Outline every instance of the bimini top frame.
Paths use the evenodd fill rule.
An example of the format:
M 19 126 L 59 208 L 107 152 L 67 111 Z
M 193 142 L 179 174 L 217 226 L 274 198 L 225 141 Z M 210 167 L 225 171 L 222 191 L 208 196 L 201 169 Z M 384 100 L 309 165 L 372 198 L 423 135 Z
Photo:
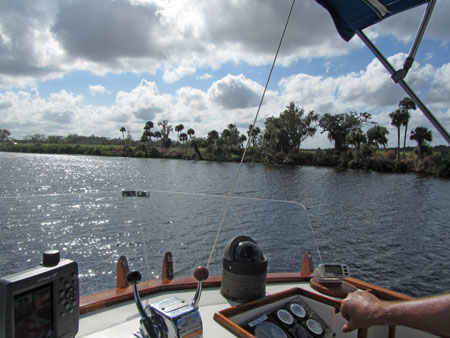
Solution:
M 315 0 L 328 10 L 340 35 L 345 41 L 349 41 L 355 35 L 359 36 L 366 45 L 374 54 L 389 72 L 393 80 L 400 85 L 416 104 L 449 144 L 450 144 L 450 136 L 446 130 L 404 80 L 414 61 L 415 56 L 420 44 L 434 8 L 436 0 L 354 0 L 350 1 L 346 0 Z M 424 4 L 428 3 L 425 13 L 408 56 L 402 69 L 396 70 L 365 34 L 362 30 L 379 22 L 388 17 Z

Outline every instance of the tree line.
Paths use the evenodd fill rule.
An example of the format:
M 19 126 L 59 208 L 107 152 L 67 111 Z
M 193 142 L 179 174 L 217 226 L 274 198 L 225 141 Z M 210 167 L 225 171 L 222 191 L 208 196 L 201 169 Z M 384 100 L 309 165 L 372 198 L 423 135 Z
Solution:
M 371 121 L 372 115 L 366 112 L 352 112 L 337 114 L 319 114 L 313 111 L 307 112 L 292 102 L 276 117 L 272 116 L 265 119 L 263 128 L 249 126 L 245 133 L 241 134 L 236 124 L 229 124 L 223 131 L 212 130 L 204 137 L 197 137 L 194 128 L 185 128 L 184 124 L 171 125 L 168 120 L 161 120 L 155 124 L 151 121 L 145 122 L 140 140 L 133 140 L 125 126 L 119 129 L 121 137 L 113 139 L 91 135 L 87 137 L 71 134 L 67 137 L 36 134 L 27 137 L 24 141 L 36 144 L 69 144 L 122 146 L 114 148 L 79 148 L 70 150 L 88 154 L 106 154 L 116 156 L 162 157 L 224 161 L 239 160 L 246 149 L 247 160 L 252 161 L 272 163 L 290 163 L 365 168 L 386 171 L 414 171 L 404 167 L 412 164 L 405 151 L 411 111 L 416 109 L 414 102 L 407 97 L 399 102 L 398 108 L 390 114 L 391 123 L 397 130 L 397 145 L 395 153 L 387 148 L 389 131 L 385 127 Z M 432 149 L 427 142 L 432 142 L 432 133 L 426 127 L 418 126 L 411 130 L 409 138 L 417 143 L 414 167 L 424 165 L 424 155 L 431 155 Z M 299 151 L 306 139 L 314 136 L 317 132 L 325 133 L 334 146 L 334 150 Z M 12 141 L 11 134 L 5 129 L 0 129 L 0 142 Z M 401 159 L 401 136 L 403 136 L 403 156 Z M 171 139 L 172 133 L 176 133 L 176 140 Z M 62 152 L 66 150 L 57 149 Z
M 191 127 L 184 133 L 185 127 L 182 123 L 173 127 L 168 120 L 160 120 L 156 126 L 151 120 L 145 123 L 140 141 L 144 145 L 143 149 L 147 155 L 150 148 L 158 145 L 164 149 L 168 149 L 174 146 L 192 146 L 198 154 L 202 147 L 207 158 L 213 160 L 223 160 L 242 155 L 247 140 L 252 155 L 258 154 L 263 157 L 272 154 L 280 153 L 289 154 L 299 151 L 303 142 L 309 137 L 313 137 L 320 127 L 322 133 L 327 133 L 328 138 L 334 145 L 334 149 L 341 152 L 352 148 L 357 157 L 374 149 L 387 148 L 389 130 L 385 127 L 370 121 L 372 115 L 366 112 L 361 113 L 353 112 L 338 114 L 325 114 L 321 116 L 313 111 L 308 112 L 291 102 L 278 117 L 268 117 L 264 122 L 264 129 L 250 125 L 245 135 L 240 132 L 235 124 L 230 124 L 220 132 L 216 130 L 211 130 L 206 137 L 195 137 L 195 131 Z M 401 127 L 404 127 L 404 134 L 403 151 L 405 152 L 410 111 L 416 109 L 415 103 L 409 98 L 405 98 L 399 102 L 399 108 L 390 114 L 391 124 L 397 128 L 398 134 L 398 142 L 396 160 L 400 161 L 400 141 Z M 420 126 L 411 131 L 410 139 L 416 141 L 418 157 L 422 159 L 426 151 L 431 151 L 428 142 L 432 142 L 432 133 L 427 128 Z M 126 128 L 121 126 L 123 144 L 125 145 L 131 140 L 125 138 Z M 177 134 L 177 139 L 174 143 L 170 135 L 174 130 Z M 362 131 L 365 124 L 373 125 L 365 132 Z

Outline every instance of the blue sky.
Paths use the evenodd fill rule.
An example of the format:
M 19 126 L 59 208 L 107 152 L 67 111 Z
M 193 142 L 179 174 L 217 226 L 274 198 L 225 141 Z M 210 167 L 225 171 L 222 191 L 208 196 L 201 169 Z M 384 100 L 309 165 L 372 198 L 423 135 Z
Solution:
M 8 0 L 1 5 L 0 20 L 0 128 L 6 128 L 18 139 L 34 134 L 61 135 L 76 134 L 120 137 L 119 128 L 124 125 L 135 139 L 139 139 L 146 120 L 156 122 L 166 119 L 174 126 L 181 123 L 187 128 L 193 128 L 198 136 L 205 136 L 212 128 L 221 131 L 230 123 L 246 126 L 253 121 L 291 2 L 287 0 L 219 0 L 215 1 L 161 0 L 39 0 L 31 2 L 24 0 Z M 396 131 L 390 124 L 389 113 L 395 110 L 405 94 L 395 86 L 374 56 L 355 38 L 348 43 L 340 39 L 327 12 L 312 0 L 297 1 L 258 122 L 262 128 L 265 117 L 278 115 L 292 101 L 306 110 L 314 110 L 320 114 L 365 111 L 373 114 L 373 121 L 389 128 L 389 146 L 396 146 Z M 406 78 L 447 129 L 450 129 L 450 23 L 447 19 L 450 8 L 450 1 L 439 0 L 412 71 Z M 423 6 L 387 20 L 366 32 L 394 65 L 400 66 L 406 57 L 424 10 Z M 443 140 L 418 111 L 413 111 L 410 127 L 425 126 L 433 130 L 434 144 L 444 144 Z M 312 148 L 333 146 L 319 129 L 315 137 L 305 141 L 304 147 Z

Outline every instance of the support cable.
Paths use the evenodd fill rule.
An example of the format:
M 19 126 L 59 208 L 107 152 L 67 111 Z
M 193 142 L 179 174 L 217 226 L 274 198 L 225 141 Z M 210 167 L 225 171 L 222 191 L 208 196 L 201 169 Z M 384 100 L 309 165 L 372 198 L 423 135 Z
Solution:
M 208 260 L 207 265 L 208 269 L 217 244 L 218 239 L 222 229 L 226 215 L 227 215 L 231 200 L 232 196 L 234 194 L 241 168 L 243 163 L 252 138 L 251 136 L 259 115 L 271 77 L 280 50 L 290 18 L 292 13 L 295 2 L 295 0 L 293 0 L 290 9 L 279 43 L 267 80 L 264 89 L 253 123 L 250 129 L 250 134 L 236 173 L 235 175 L 233 184 L 229 194 L 228 193 L 226 205 L 223 213 L 221 219 L 216 235 Z

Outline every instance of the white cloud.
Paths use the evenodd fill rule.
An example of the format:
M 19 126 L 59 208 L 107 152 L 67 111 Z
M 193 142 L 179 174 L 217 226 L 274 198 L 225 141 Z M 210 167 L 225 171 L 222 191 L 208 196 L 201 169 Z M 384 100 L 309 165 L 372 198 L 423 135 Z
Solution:
M 292 101 L 308 110 L 314 110 L 320 114 L 329 113 L 343 113 L 351 111 L 361 112 L 366 111 L 373 114 L 372 121 L 376 122 L 387 127 L 390 131 L 389 145 L 395 146 L 397 130 L 391 126 L 389 114 L 397 108 L 400 100 L 407 95 L 391 79 L 389 75 L 382 67 L 378 61 L 374 59 L 365 69 L 357 73 L 352 73 L 338 77 L 313 76 L 305 74 L 298 74 L 284 79 L 279 83 L 282 90 L 282 102 L 288 102 Z M 446 93 L 450 92 L 450 88 L 446 80 L 450 74 L 450 63 L 436 69 L 429 65 L 422 65 L 415 63 L 407 78 L 413 88 L 426 88 L 425 83 L 432 83 L 428 91 L 421 94 L 425 97 L 424 101 L 448 130 L 450 126 L 450 119 L 449 114 L 450 98 Z M 432 130 L 436 143 L 443 143 L 443 139 L 418 109 L 411 113 L 410 129 L 419 126 L 424 126 Z M 311 147 L 321 147 L 332 146 L 323 136 L 318 135 L 313 139 L 309 139 L 304 145 Z M 388 59 L 397 66 L 403 63 L 405 54 L 398 54 Z M 415 145 L 410 140 L 408 144 Z
M 24 87 L 49 78 L 59 78 L 69 71 L 84 70 L 99 74 L 129 72 L 147 72 L 152 74 L 161 69 L 165 81 L 172 83 L 204 67 L 216 69 L 226 62 L 247 63 L 251 65 L 265 65 L 272 61 L 290 6 L 291 1 L 249 0 L 236 1 L 224 0 L 172 1 L 152 0 L 56 1 L 37 0 L 32 2 L 24 1 L 10 1 L 5 3 L 0 14 L 0 88 Z M 314 1 L 296 2 L 278 63 L 285 66 L 296 60 L 323 57 L 333 57 L 350 53 L 353 49 L 362 47 L 356 38 L 348 44 L 339 39 L 328 13 Z M 415 32 L 423 12 L 424 5 L 414 10 L 383 22 L 378 29 L 368 31 L 371 36 L 391 34 L 403 41 L 409 41 Z M 426 36 L 448 42 L 450 23 L 446 17 L 450 9 L 450 1 L 438 1 Z
M 206 93 L 198 89 L 188 87 L 185 87 L 178 89 L 176 94 L 177 100 L 177 105 L 182 112 L 185 109 L 196 111 L 205 111 L 207 107 L 208 102 L 208 98 Z
M 94 96 L 103 94 L 108 95 L 112 93 L 103 86 L 101 85 L 89 85 L 88 87 L 89 93 L 93 96 Z
M 112 105 L 99 107 L 88 105 L 82 96 L 62 90 L 42 99 L 36 90 L 0 93 L 0 125 L 10 130 L 15 138 L 19 138 L 28 134 L 63 135 L 70 133 L 116 137 L 120 136 L 119 130 L 122 125 L 130 130 L 134 138 L 139 139 L 146 121 L 153 121 L 156 127 L 158 120 L 167 119 L 173 125 L 183 123 L 186 128 L 193 128 L 198 136 L 205 136 L 212 128 L 220 132 L 231 122 L 243 127 L 240 132 L 245 133 L 248 125 L 253 122 L 262 91 L 262 86 L 242 75 L 234 76 L 228 75 L 215 82 L 206 90 L 184 87 L 171 94 L 160 93 L 156 83 L 144 79 L 132 90 L 119 92 Z M 396 130 L 390 124 L 389 113 L 396 109 L 399 101 L 406 95 L 401 91 L 397 91 L 388 75 L 382 73 L 374 59 L 363 71 L 337 77 L 317 76 L 299 74 L 283 78 L 279 84 L 280 92 L 268 91 L 259 119 L 260 127 L 267 116 L 277 116 L 289 102 L 293 101 L 307 111 L 313 110 L 320 114 L 329 113 L 340 113 L 352 111 L 367 111 L 373 114 L 373 121 L 385 126 L 390 130 L 389 145 L 394 147 L 396 140 Z M 414 71 L 419 75 L 411 77 L 412 82 L 420 84 L 421 79 L 428 79 L 432 83 L 424 100 L 447 127 L 450 123 L 450 97 L 445 95 L 450 89 L 445 81 L 450 75 L 450 63 L 438 68 L 416 63 Z M 432 130 L 435 141 L 443 143 L 442 139 L 418 110 L 411 114 L 410 130 L 422 125 Z M 314 138 L 307 140 L 303 146 L 313 148 L 324 148 L 332 146 L 325 134 L 320 134 L 320 129 Z M 393 63 L 401 63 L 404 55 L 400 54 L 390 58 Z
M 227 62 L 245 62 L 252 65 L 263 65 L 271 62 L 291 3 L 286 0 L 281 2 L 249 0 L 239 2 L 226 0 L 212 1 L 207 0 L 151 1 L 92 1 L 88 0 L 51 2 L 43 0 L 37 0 L 32 2 L 22 1 L 7 2 L 0 13 L 0 88 L 21 87 L 32 84 L 37 80 L 60 77 L 65 73 L 75 70 L 85 70 L 98 74 L 128 72 L 150 72 L 163 71 L 165 81 L 174 82 L 204 66 L 215 68 Z M 332 23 L 323 9 L 313 2 L 297 2 L 278 63 L 286 65 L 299 58 L 342 55 L 348 52 L 343 41 L 337 40 Z
M 417 31 L 425 10 L 426 6 L 421 6 L 414 9 L 389 18 L 378 25 L 377 30 L 384 35 L 391 34 L 397 38 L 405 42 L 411 42 Z M 424 36 L 435 39 L 447 41 L 447 43 L 450 39 L 448 33 L 449 29 L 449 22 L 447 16 L 450 10 L 450 1 L 437 1 L 428 27 Z
M 248 79 L 242 74 L 238 76 L 228 75 L 222 79 L 213 84 L 208 91 L 209 98 L 221 107 L 231 109 L 256 107 L 259 103 L 263 90 L 263 88 L 258 84 Z
M 208 80 L 212 78 L 212 75 L 208 73 L 206 73 L 200 76 L 197 76 L 197 79 L 200 80 Z
M 122 91 L 117 94 L 115 102 L 113 106 L 113 110 L 125 113 L 131 116 L 131 121 L 135 120 L 139 122 L 158 119 L 162 115 L 169 113 L 172 105 L 172 96 L 160 94 L 156 83 L 147 81 L 144 78 L 137 87 L 130 92 L 126 92 Z
M 431 83 L 431 87 L 427 95 L 427 99 L 437 104 L 443 104 L 448 106 L 450 87 L 449 78 L 450 80 L 450 64 L 446 64 L 436 70 L 436 75 L 433 79 Z
M 59 92 L 50 94 L 48 99 L 42 99 L 33 89 L 29 92 L 22 91 L 18 92 L 9 91 L 0 95 L 0 102 L 4 102 L 4 107 L 0 119 L 0 123 L 8 128 L 16 134 L 22 137 L 29 134 L 48 134 L 56 135 L 67 134 L 73 130 L 73 123 L 77 123 L 77 118 L 84 101 L 82 96 L 72 94 L 62 90 Z

